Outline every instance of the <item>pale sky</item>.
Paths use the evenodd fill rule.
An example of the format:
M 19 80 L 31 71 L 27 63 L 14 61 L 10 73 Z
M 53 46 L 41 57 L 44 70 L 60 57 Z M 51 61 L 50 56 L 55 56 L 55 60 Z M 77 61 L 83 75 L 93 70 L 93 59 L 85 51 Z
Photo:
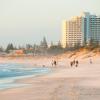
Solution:
M 44 37 L 42 36 L 46 36 L 48 42 L 52 41 L 56 42 L 60 40 L 61 36 L 61 26 L 62 20 L 67 19 L 69 19 L 71 16 L 78 15 L 83 11 L 87 11 L 95 14 L 100 15 L 100 0 L 0 0 L 0 45 L 6 45 L 9 43 L 20 44 L 22 45 L 28 43 L 34 44 L 35 43 L 39 43 L 39 41 Z

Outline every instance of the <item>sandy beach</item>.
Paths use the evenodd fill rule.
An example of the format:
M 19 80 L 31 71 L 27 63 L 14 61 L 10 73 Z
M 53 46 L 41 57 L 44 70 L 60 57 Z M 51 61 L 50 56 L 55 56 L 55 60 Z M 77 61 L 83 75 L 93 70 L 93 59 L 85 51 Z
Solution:
M 74 57 L 75 59 L 74 55 L 72 58 L 68 58 L 69 56 L 69 54 L 61 56 L 56 57 L 56 58 L 58 61 L 58 66 L 52 68 L 51 66 L 51 62 L 54 57 L 52 58 L 53 57 L 39 59 L 37 58 L 33 59 L 14 59 L 0 58 L 0 63 L 11 62 L 27 63 L 34 67 L 33 65 L 35 65 L 40 66 L 37 64 L 41 64 L 41 68 L 45 63 L 46 67 L 50 67 L 53 71 L 50 73 L 35 77 L 25 78 L 26 79 L 17 80 L 14 82 L 29 84 L 28 86 L 18 87 L 19 88 L 14 88 L 3 90 L 0 91 L 0 100 L 100 100 L 100 58 L 99 60 L 100 56 L 98 55 L 96 55 L 92 57 L 93 62 L 91 65 L 89 62 L 90 57 L 86 57 L 88 56 L 87 54 L 83 55 L 79 53 L 76 55 L 80 55 L 77 58 L 79 61 L 79 65 L 77 68 L 74 66 L 71 68 L 69 64 L 69 63 Z M 4 60 L 5 59 L 7 60 Z

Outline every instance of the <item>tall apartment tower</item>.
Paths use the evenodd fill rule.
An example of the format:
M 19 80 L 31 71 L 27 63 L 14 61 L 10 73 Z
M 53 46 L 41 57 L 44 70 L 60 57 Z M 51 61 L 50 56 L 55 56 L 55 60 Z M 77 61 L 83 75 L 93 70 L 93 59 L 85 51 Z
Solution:
M 87 44 L 92 40 L 93 43 L 97 43 L 97 41 L 100 45 L 100 17 L 96 16 L 97 15 L 92 15 L 88 12 L 85 12 L 83 13 L 79 16 L 74 17 L 70 20 L 68 21 L 64 21 L 63 24 L 63 30 L 62 45 L 64 49 L 67 45 L 69 47 L 73 47 L 77 45 L 81 45 L 81 46 L 85 44 Z
M 100 43 L 100 17 L 95 15 L 91 15 L 90 13 L 86 12 L 85 12 L 81 15 L 84 17 L 85 21 L 84 25 L 85 24 L 86 25 L 85 28 L 86 39 L 86 43 L 90 43 L 88 42 L 92 40 L 93 43 L 98 43 L 96 42 Z
M 85 41 L 84 38 L 85 35 L 83 34 L 85 33 L 84 30 L 84 23 L 83 25 L 84 21 L 84 18 L 80 16 L 75 16 L 77 17 L 72 17 L 71 20 L 67 21 L 64 21 L 63 24 L 63 29 L 62 44 L 63 48 L 67 47 L 65 46 L 72 47 L 73 47 L 77 45 L 83 45 L 84 41 Z

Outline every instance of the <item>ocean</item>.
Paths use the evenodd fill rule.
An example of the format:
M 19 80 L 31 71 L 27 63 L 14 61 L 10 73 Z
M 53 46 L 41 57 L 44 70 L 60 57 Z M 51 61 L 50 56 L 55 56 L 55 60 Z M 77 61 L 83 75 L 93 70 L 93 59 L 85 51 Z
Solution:
M 28 64 L 24 64 L 12 63 L 4 63 L 0 64 L 0 90 L 8 89 L 11 88 L 18 87 L 27 86 L 31 84 L 26 84 L 16 83 L 15 80 L 18 79 L 30 77 L 33 77 L 34 75 L 34 77 L 38 75 L 42 75 L 50 72 L 51 70 L 48 68 L 40 68 L 42 67 L 35 68 L 35 65 L 34 67 L 33 65 L 34 68 L 30 67 L 28 68 L 29 65 Z

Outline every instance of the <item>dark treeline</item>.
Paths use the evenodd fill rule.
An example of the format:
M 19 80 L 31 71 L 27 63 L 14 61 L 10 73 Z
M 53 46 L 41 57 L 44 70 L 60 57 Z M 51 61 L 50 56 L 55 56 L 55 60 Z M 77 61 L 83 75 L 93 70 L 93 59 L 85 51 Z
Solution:
M 0 53 L 4 53 L 8 54 L 14 51 L 15 50 L 23 50 L 24 54 L 39 55 L 41 55 L 54 54 L 52 55 L 56 54 L 54 55 L 58 54 L 63 53 L 67 51 L 73 51 L 78 50 L 82 48 L 89 49 L 87 50 L 92 50 L 96 48 L 100 49 L 100 47 L 99 43 L 95 43 L 91 41 L 90 42 L 88 45 L 81 46 L 78 44 L 73 47 L 70 47 L 62 48 L 60 40 L 57 44 L 54 44 L 52 41 L 50 45 L 48 45 L 48 44 L 45 37 L 44 37 L 42 41 L 41 41 L 39 45 L 35 44 L 27 44 L 24 46 L 20 46 L 22 45 L 17 46 L 12 43 L 9 43 L 6 48 L 3 48 L 3 46 L 0 46 Z
M 40 43 L 39 45 L 35 44 L 27 44 L 23 46 L 19 45 L 19 46 L 14 45 L 13 43 L 9 43 L 6 47 L 7 48 L 3 48 L 3 46 L 0 47 L 0 53 L 4 53 L 8 54 L 13 52 L 14 51 L 19 50 L 23 50 L 24 54 L 29 54 L 38 55 L 36 54 L 40 55 L 53 54 L 55 54 L 63 52 L 63 49 L 61 45 L 60 40 L 57 44 L 53 44 L 53 43 L 52 41 L 50 45 L 48 45 L 48 44 L 45 37 L 44 37 Z

